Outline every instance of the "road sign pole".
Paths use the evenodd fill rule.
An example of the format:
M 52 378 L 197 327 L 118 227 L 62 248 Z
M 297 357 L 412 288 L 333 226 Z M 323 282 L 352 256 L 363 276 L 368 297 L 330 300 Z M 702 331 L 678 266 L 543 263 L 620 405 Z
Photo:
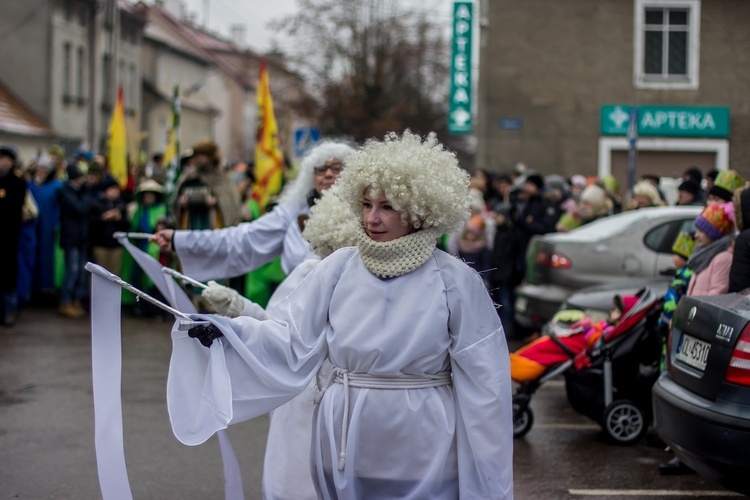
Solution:
M 627 168 L 628 188 L 631 192 L 636 182 L 637 155 L 638 153 L 637 147 L 638 135 L 638 111 L 636 106 L 630 108 L 629 115 L 628 138 L 628 164 Z

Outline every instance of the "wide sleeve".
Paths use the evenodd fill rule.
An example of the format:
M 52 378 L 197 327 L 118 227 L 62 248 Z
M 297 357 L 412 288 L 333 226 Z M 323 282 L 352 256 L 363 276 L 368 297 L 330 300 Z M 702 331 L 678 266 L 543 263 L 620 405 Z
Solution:
M 271 212 L 252 222 L 217 230 L 187 231 L 176 231 L 174 235 L 174 245 L 183 268 L 184 273 L 198 280 L 223 279 L 243 275 L 269 262 L 281 254 L 286 232 L 293 220 L 294 213 L 291 207 L 279 205 Z
M 452 338 L 450 351 L 454 388 L 457 405 L 457 442 L 460 498 L 465 499 L 511 499 L 513 495 L 513 469 L 512 400 L 509 355 L 503 329 L 497 313 L 480 276 L 467 267 L 463 273 L 453 280 L 446 276 L 447 301 L 450 312 L 449 327 Z
M 327 266 L 317 266 L 291 294 L 281 301 L 270 316 L 265 320 L 249 317 L 229 318 L 211 315 L 201 315 L 194 318 L 211 322 L 220 329 L 224 337 L 216 340 L 208 350 L 185 332 L 175 328 L 172 333 L 173 347 L 167 387 L 168 408 L 174 434 L 184 444 L 194 445 L 202 443 L 217 431 L 231 424 L 247 420 L 271 411 L 303 392 L 317 372 L 327 355 L 326 333 L 328 322 L 328 311 L 333 290 L 338 280 L 340 260 L 334 260 Z

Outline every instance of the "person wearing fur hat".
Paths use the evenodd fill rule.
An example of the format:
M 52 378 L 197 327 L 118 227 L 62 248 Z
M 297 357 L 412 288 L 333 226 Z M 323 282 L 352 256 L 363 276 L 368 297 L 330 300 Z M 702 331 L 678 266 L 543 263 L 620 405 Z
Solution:
M 324 380 L 331 368 L 330 363 L 325 363 L 321 371 L 301 394 L 269 413 L 270 423 L 264 460 L 262 488 L 263 498 L 276 499 L 316 500 L 317 497 L 310 473 L 310 448 L 315 397 L 319 389 L 317 380 Z M 315 256 L 298 265 L 273 293 L 265 309 L 243 297 L 236 291 L 212 281 L 202 295 L 219 314 L 229 317 L 248 316 L 262 320 L 272 316 L 275 308 L 315 267 L 321 260 L 340 248 L 356 245 L 360 224 L 348 205 L 335 194 L 336 186 L 323 192 L 320 199 L 310 210 L 311 214 L 303 230 L 303 238 L 309 242 Z M 205 372 L 208 366 L 192 366 L 198 372 Z M 202 351 L 202 347 L 191 341 L 190 347 Z
M 205 139 L 197 142 L 193 145 L 190 166 L 181 174 L 176 183 L 173 208 L 177 227 L 192 230 L 215 229 L 233 226 L 241 222 L 242 218 L 241 202 L 229 176 L 220 167 L 221 159 L 217 145 L 212 141 Z
M 360 218 L 356 246 L 339 249 L 318 264 L 296 289 L 280 302 L 269 320 L 195 315 L 211 324 L 194 328 L 187 333 L 209 347 L 218 337 L 221 351 L 225 342 L 239 351 L 227 365 L 234 401 L 213 399 L 221 394 L 201 394 L 207 405 L 233 405 L 232 422 L 261 415 L 304 391 L 326 359 L 334 366 L 318 392 L 312 430 L 311 453 L 313 481 L 319 498 L 485 498 L 508 499 L 513 497 L 511 385 L 507 347 L 502 325 L 481 277 L 460 260 L 436 248 L 437 237 L 461 228 L 468 216 L 468 174 L 459 167 L 455 154 L 445 150 L 432 133 L 425 139 L 406 131 L 403 135 L 390 134 L 382 141 L 370 140 L 348 160 L 339 185 L 342 198 Z M 200 423 L 187 416 L 192 430 L 203 439 L 226 424 L 213 425 L 217 417 L 208 414 Z M 196 392 L 207 386 L 202 380 L 196 380 Z
M 302 161 L 297 178 L 284 188 L 278 204 L 273 210 L 254 221 L 218 231 L 161 231 L 156 234 L 155 241 L 163 250 L 175 249 L 186 274 L 198 280 L 222 279 L 242 275 L 254 270 L 280 256 L 283 270 L 287 275 L 300 263 L 313 255 L 308 242 L 302 238 L 300 220 L 307 219 L 311 207 L 322 193 L 331 187 L 342 172 L 347 158 L 354 149 L 343 142 L 326 141 L 314 148 Z
M 733 200 L 735 220 L 735 226 L 738 233 L 734 242 L 734 252 L 729 276 L 729 287 L 728 292 L 740 292 L 750 287 L 750 187 L 744 186 L 734 191 Z
M 651 183 L 647 181 L 641 181 L 636 183 L 632 190 L 632 196 L 628 203 L 628 209 L 632 210 L 642 208 L 654 207 L 663 205 L 658 189 Z

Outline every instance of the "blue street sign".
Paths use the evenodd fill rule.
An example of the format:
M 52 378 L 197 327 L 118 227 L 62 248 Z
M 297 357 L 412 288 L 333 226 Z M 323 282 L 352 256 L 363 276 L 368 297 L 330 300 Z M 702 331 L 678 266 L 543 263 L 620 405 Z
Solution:
M 304 157 L 320 140 L 320 132 L 319 128 L 307 127 L 295 129 L 294 136 L 294 153 L 295 157 Z

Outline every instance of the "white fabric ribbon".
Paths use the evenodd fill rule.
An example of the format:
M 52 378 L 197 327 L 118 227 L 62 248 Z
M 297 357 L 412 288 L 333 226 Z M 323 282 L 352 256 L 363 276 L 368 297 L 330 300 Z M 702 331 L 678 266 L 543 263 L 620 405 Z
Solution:
M 108 500 L 132 499 L 124 455 L 121 392 L 122 355 L 121 348 L 121 288 L 113 282 L 92 273 L 91 295 L 92 299 L 91 315 L 92 335 L 92 366 L 95 419 L 95 445 L 100 486 L 103 499 Z
M 111 445 L 98 447 L 99 437 L 97 432 L 97 461 L 99 465 L 100 483 L 105 500 L 124 498 L 132 498 L 124 460 L 122 429 L 122 406 L 119 387 L 121 376 L 121 344 L 120 293 L 119 286 L 92 273 L 92 356 L 94 366 L 103 363 L 108 371 L 116 370 L 117 391 L 112 391 L 111 385 L 115 378 L 108 376 L 103 379 L 94 368 L 94 385 L 96 389 L 97 379 L 109 382 L 106 391 L 101 393 L 99 399 L 95 390 L 94 394 L 95 410 L 97 423 L 100 415 L 107 416 L 107 422 L 113 416 L 120 427 L 104 431 L 116 442 Z M 196 309 L 183 289 L 176 285 L 174 280 L 162 273 L 162 265 L 150 255 L 131 244 L 123 232 L 115 235 L 120 243 L 126 248 L 136 262 L 143 270 L 172 307 L 186 314 L 197 313 Z M 244 500 L 244 489 L 238 461 L 225 430 L 217 431 L 222 457 L 225 480 L 225 500 Z M 94 289 L 94 277 L 97 282 L 106 283 L 117 290 L 117 298 L 105 302 Z M 110 330 L 110 342 L 117 344 L 117 361 L 112 360 L 107 350 L 97 347 L 97 338 L 107 336 L 107 330 Z M 120 495 L 126 490 L 128 496 L 107 496 L 104 492 L 105 481 L 108 485 L 114 483 L 118 488 L 107 488 Z M 121 454 L 122 471 L 108 468 L 111 462 L 116 462 L 118 448 Z M 96 324 L 94 311 L 103 311 L 109 308 L 113 309 L 105 314 L 98 314 L 102 322 Z M 116 333 L 111 331 L 110 322 L 116 317 Z M 124 479 L 125 489 L 119 487 Z M 115 451 L 115 457 L 111 456 L 111 451 Z M 196 344 L 200 350 L 205 348 Z M 108 464 L 103 468 L 102 463 Z

